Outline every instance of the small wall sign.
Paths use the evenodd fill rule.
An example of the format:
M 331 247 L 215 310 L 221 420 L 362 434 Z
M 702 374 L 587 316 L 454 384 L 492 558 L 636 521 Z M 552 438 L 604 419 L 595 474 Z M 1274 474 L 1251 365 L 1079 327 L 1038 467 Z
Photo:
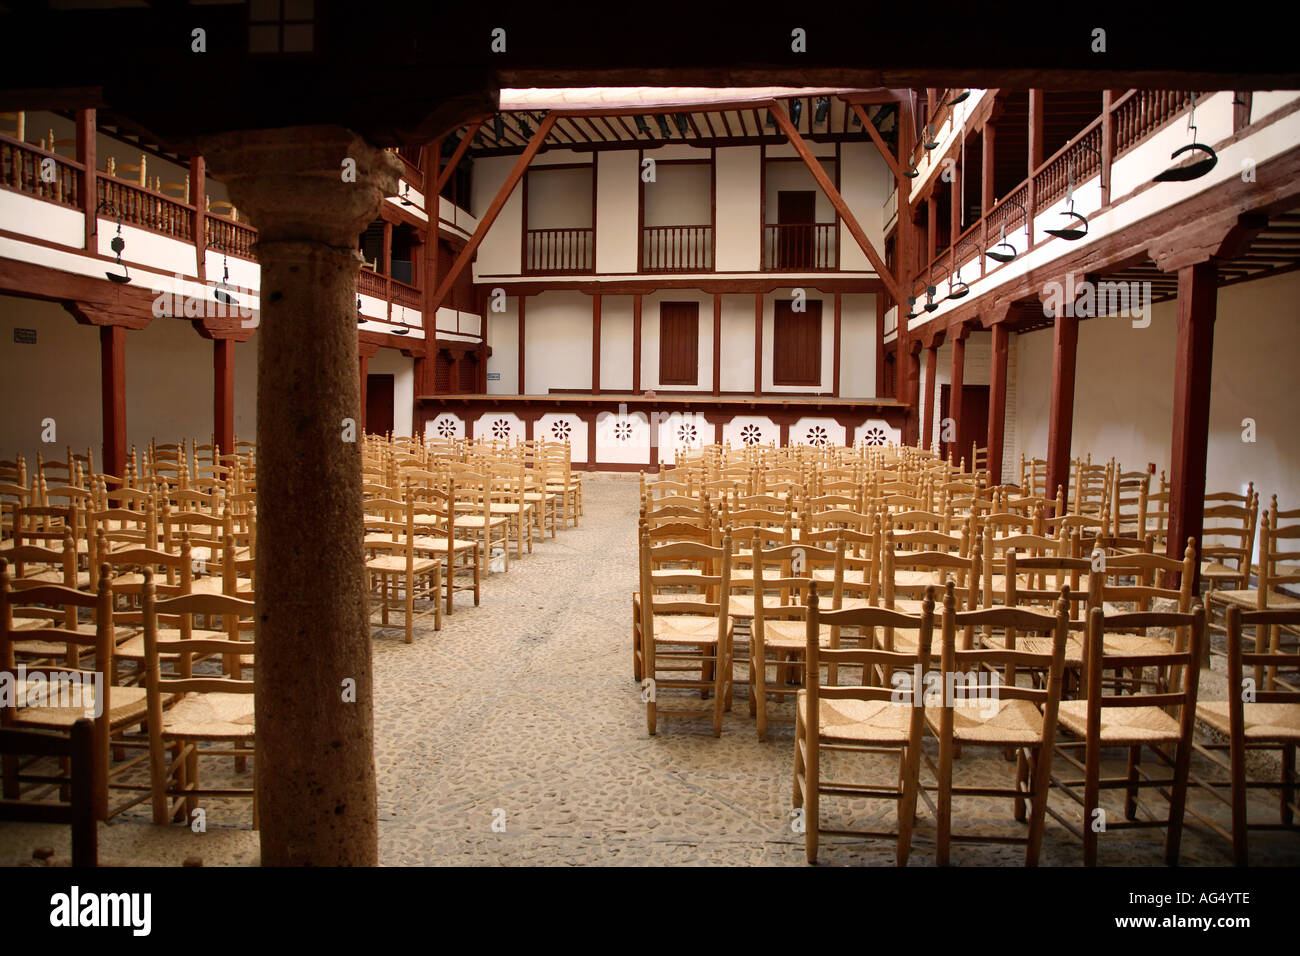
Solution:
M 486 381 L 500 381 L 501 377 L 501 372 L 488 372 L 486 376 Z
M 14 328 L 14 342 L 20 344 L 37 344 L 37 333 L 36 329 Z

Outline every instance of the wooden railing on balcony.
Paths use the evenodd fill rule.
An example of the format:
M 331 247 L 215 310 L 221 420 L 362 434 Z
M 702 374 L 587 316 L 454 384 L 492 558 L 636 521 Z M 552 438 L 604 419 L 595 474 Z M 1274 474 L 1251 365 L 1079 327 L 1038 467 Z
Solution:
M 837 227 L 836 223 L 794 223 L 790 224 L 768 224 L 764 226 L 764 269 L 768 271 L 828 271 L 838 267 Z
M 137 185 L 105 175 L 99 175 L 96 179 L 98 203 L 110 203 L 123 223 L 151 230 L 184 242 L 193 242 L 193 206 Z M 113 218 L 113 212 L 105 208 L 100 214 L 106 218 Z
M 0 136 L 0 185 L 32 196 L 79 208 L 82 203 L 80 184 L 84 168 L 81 164 L 6 136 Z M 43 163 L 50 159 L 52 164 L 45 164 L 45 168 L 52 166 L 52 179 L 43 178 Z
M 423 295 L 421 290 L 396 279 L 390 279 L 391 301 L 394 305 L 399 305 L 406 309 L 422 310 L 423 306 Z
M 1161 90 L 1130 90 L 1115 100 L 1111 110 L 1115 125 L 1115 157 L 1122 155 L 1139 144 L 1150 135 L 1167 124 L 1190 106 L 1193 92 Z M 1200 99 L 1204 93 L 1194 93 Z
M 1074 184 L 1076 188 L 1099 174 L 1102 154 L 1102 125 L 1104 117 L 1099 116 L 1046 161 L 1034 174 L 1034 189 L 1035 203 L 1038 209 L 1045 209 L 1066 195 L 1072 168 Z
M 388 278 L 367 268 L 362 268 L 358 273 L 357 289 L 359 293 L 381 299 L 387 299 L 388 294 L 387 287 Z
M 528 274 L 549 273 L 584 273 L 594 271 L 594 228 L 531 229 L 526 232 L 524 272 Z
M 238 222 L 208 212 L 205 217 L 206 227 L 206 240 L 209 246 L 219 246 L 221 251 L 229 255 L 252 260 L 256 258 L 251 248 L 257 240 L 257 230 L 247 224 Z
M 712 270 L 712 227 L 708 225 L 684 225 L 680 226 L 655 226 L 643 228 L 642 245 L 642 271 L 650 273 L 682 273 L 708 271 Z

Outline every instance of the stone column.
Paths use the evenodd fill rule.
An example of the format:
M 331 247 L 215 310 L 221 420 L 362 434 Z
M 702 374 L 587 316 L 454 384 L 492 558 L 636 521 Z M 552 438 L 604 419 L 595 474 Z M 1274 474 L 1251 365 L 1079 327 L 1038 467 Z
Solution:
M 258 338 L 258 454 L 259 524 L 257 562 L 256 770 L 260 789 L 261 851 L 263 865 L 375 865 L 377 861 L 377 800 L 374 763 L 371 650 L 362 548 L 359 381 L 355 289 L 359 265 L 358 234 L 378 213 L 385 196 L 396 195 L 401 166 L 396 158 L 340 127 L 316 126 L 222 134 L 200 145 L 214 174 L 227 183 L 232 199 L 260 230 L 256 251 L 261 267 L 261 320 Z

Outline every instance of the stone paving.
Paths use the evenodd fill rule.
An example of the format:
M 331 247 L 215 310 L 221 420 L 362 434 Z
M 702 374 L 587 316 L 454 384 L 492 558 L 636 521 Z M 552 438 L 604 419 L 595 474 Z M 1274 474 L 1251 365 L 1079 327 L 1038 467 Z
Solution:
M 384 865 L 585 865 L 748 864 L 804 866 L 803 840 L 790 826 L 793 727 L 777 723 L 765 743 L 758 742 L 741 687 L 720 739 L 712 738 L 708 721 L 661 718 L 658 736 L 650 737 L 630 661 L 630 600 L 636 577 L 636 482 L 588 476 L 583 523 L 543 542 L 505 573 L 487 576 L 479 609 L 466 597 L 436 634 L 429 618 L 408 646 L 397 629 L 374 636 L 376 754 L 380 812 L 380 859 Z M 215 801 L 208 809 L 208 832 L 151 825 L 144 805 L 101 827 L 101 856 L 108 862 L 176 865 L 195 855 L 207 864 L 255 865 L 259 848 L 246 801 Z M 1163 858 L 1162 830 L 1102 834 L 1100 854 L 1104 865 L 1160 865 Z M 69 846 L 65 827 L 0 825 L 0 863 L 20 863 L 42 844 L 66 860 Z M 956 801 L 953 820 L 957 832 L 1019 834 L 1008 801 Z M 892 842 L 823 838 L 820 861 L 825 864 L 893 865 Z M 866 829 L 892 829 L 892 805 L 824 799 L 824 821 Z M 1015 771 L 999 752 L 969 749 L 957 763 L 958 781 L 1007 786 Z M 1228 843 L 1201 827 L 1188 827 L 1182 845 L 1183 864 L 1229 865 Z M 1252 864 L 1300 864 L 1300 841 L 1292 834 L 1252 834 Z M 1066 830 L 1049 819 L 1042 854 L 1043 865 L 1079 865 L 1083 849 Z M 1021 847 L 958 844 L 952 862 L 971 865 L 1020 864 Z M 934 863 L 934 817 L 921 806 L 911 859 L 914 866 Z M 1192 806 L 1223 821 L 1223 810 L 1203 794 L 1194 794 Z M 1051 806 L 1078 821 L 1076 805 L 1054 793 Z M 1260 796 L 1254 812 L 1275 815 L 1276 799 Z

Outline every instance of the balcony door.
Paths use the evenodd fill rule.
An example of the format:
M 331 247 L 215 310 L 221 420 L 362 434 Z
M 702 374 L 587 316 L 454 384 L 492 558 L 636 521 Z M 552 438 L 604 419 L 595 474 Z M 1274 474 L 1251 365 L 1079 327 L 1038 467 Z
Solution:
M 781 191 L 777 194 L 778 233 L 777 250 L 777 268 L 783 270 L 798 270 L 812 268 L 814 259 L 814 236 L 816 209 L 816 191 Z

